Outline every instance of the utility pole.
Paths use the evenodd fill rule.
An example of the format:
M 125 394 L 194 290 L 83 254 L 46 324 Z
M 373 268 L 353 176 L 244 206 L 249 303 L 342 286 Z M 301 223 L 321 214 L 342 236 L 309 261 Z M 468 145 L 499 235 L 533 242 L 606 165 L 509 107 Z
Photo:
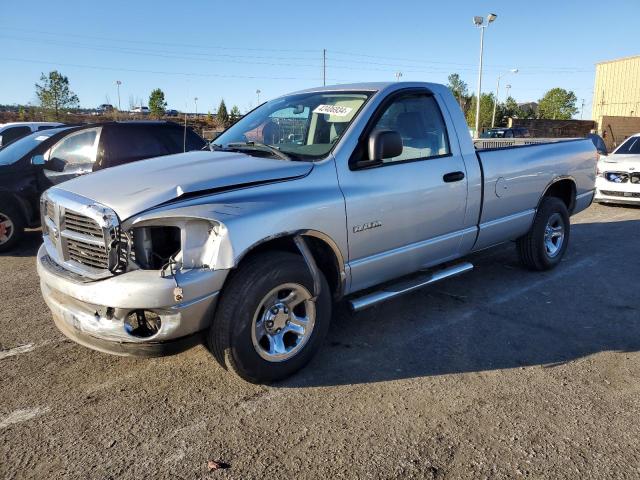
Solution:
M 484 18 L 480 16 L 475 16 L 473 19 L 474 25 L 479 28 L 481 32 L 480 41 L 480 54 L 479 61 L 478 84 L 476 95 L 476 105 L 475 128 L 474 138 L 479 139 L 481 94 L 482 88 L 483 55 L 484 41 L 484 35 L 486 27 L 496 19 L 497 15 L 493 14 L 489 14 L 487 17 L 487 25 L 484 24 Z
M 259 89 L 256 90 L 257 100 L 257 104 L 259 107 L 260 103 L 260 98 L 261 90 Z
M 196 97 L 194 98 L 195 108 L 195 116 L 197 120 L 198 113 L 197 109 L 197 105 L 198 97 Z
M 399 71 L 395 73 L 396 81 L 398 82 L 402 76 L 403 75 L 402 72 Z
M 582 121 L 583 117 L 585 103 L 585 99 L 582 99 L 581 108 L 581 114 L 580 118 Z
M 116 80 L 117 89 L 118 103 L 118 109 L 119 113 L 121 109 L 120 100 L 120 85 L 123 83 L 119 80 Z
M 506 88 L 506 98 L 509 98 L 510 94 L 511 84 L 507 84 L 505 88 Z
M 323 86 L 327 85 L 326 84 L 326 49 L 323 49 Z
M 516 69 L 511 69 L 510 71 L 502 74 L 497 77 L 496 96 L 494 100 L 494 104 L 491 127 L 493 128 L 495 125 L 495 121 L 497 105 L 499 96 L 500 80 L 503 76 L 507 75 L 510 73 L 516 74 L 520 70 Z

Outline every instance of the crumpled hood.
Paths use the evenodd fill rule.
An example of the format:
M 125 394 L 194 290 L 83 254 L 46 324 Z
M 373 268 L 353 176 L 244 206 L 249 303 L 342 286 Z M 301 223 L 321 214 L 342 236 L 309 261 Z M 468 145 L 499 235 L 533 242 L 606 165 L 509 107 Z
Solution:
M 218 152 L 202 151 L 185 153 L 154 158 L 106 169 L 65 182 L 54 188 L 64 190 L 88 198 L 113 209 L 121 220 L 168 201 L 187 195 L 219 190 L 305 176 L 313 169 L 312 162 L 300 162 L 249 156 L 241 153 Z

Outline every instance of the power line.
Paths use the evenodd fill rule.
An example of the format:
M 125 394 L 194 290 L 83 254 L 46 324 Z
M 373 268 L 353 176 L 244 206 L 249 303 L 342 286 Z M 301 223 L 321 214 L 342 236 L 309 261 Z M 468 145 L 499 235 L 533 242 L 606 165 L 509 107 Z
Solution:
M 254 51 L 287 52 L 311 52 L 316 53 L 318 49 L 281 49 L 246 47 L 235 47 L 211 45 L 207 45 L 197 44 L 199 45 L 170 42 L 161 42 L 145 40 L 136 40 L 111 37 L 92 36 L 68 33 L 61 34 L 60 32 L 54 32 L 20 28 L 9 26 L 0 26 L 1 29 L 6 30 L 8 29 L 30 33 L 38 33 L 48 35 L 103 40 L 111 42 L 130 43 L 134 43 L 165 46 L 184 47 L 190 48 L 209 49 L 234 50 Z
M 115 67 L 111 67 L 92 65 L 69 63 L 65 63 L 48 60 L 22 59 L 20 58 L 0 57 L 0 61 L 8 61 L 24 63 L 41 64 L 100 70 L 104 70 L 121 72 L 144 73 L 163 75 L 169 75 L 193 77 L 235 78 L 240 79 L 256 79 L 279 80 L 317 80 L 317 78 L 305 77 L 262 76 L 201 73 L 160 71 Z M 334 81 L 344 81 L 340 79 L 331 79 Z

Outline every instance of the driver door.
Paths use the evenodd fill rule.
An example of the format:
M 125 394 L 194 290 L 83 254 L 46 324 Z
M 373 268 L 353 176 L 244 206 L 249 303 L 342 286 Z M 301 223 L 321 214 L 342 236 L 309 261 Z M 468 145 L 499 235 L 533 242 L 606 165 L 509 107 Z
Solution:
M 56 185 L 65 181 L 87 173 L 91 173 L 97 156 L 99 140 L 100 140 L 101 127 L 81 130 L 70 134 L 62 139 L 47 151 L 44 156 L 46 161 L 43 170 L 45 177 L 52 185 Z
M 467 183 L 465 163 L 454 136 L 450 139 L 446 118 L 442 114 L 436 97 L 420 90 L 395 94 L 374 113 L 371 127 L 365 134 L 349 162 L 339 162 L 339 180 L 346 202 L 349 250 L 349 265 L 351 272 L 351 290 L 356 291 L 458 257 L 464 230 L 467 195 Z M 369 160 L 366 147 L 368 134 L 375 129 L 394 131 L 401 136 L 403 147 L 402 153 L 396 157 L 382 159 L 382 163 L 372 168 L 359 166 L 354 161 Z

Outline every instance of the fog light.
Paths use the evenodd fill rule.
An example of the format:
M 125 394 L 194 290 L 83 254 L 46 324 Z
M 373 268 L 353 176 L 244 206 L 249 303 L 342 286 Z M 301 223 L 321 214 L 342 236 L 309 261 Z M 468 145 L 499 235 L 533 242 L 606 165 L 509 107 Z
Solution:
M 124 326 L 127 333 L 135 337 L 144 338 L 153 336 L 161 329 L 161 318 L 157 313 L 146 310 L 134 310 L 128 314 L 124 321 Z

